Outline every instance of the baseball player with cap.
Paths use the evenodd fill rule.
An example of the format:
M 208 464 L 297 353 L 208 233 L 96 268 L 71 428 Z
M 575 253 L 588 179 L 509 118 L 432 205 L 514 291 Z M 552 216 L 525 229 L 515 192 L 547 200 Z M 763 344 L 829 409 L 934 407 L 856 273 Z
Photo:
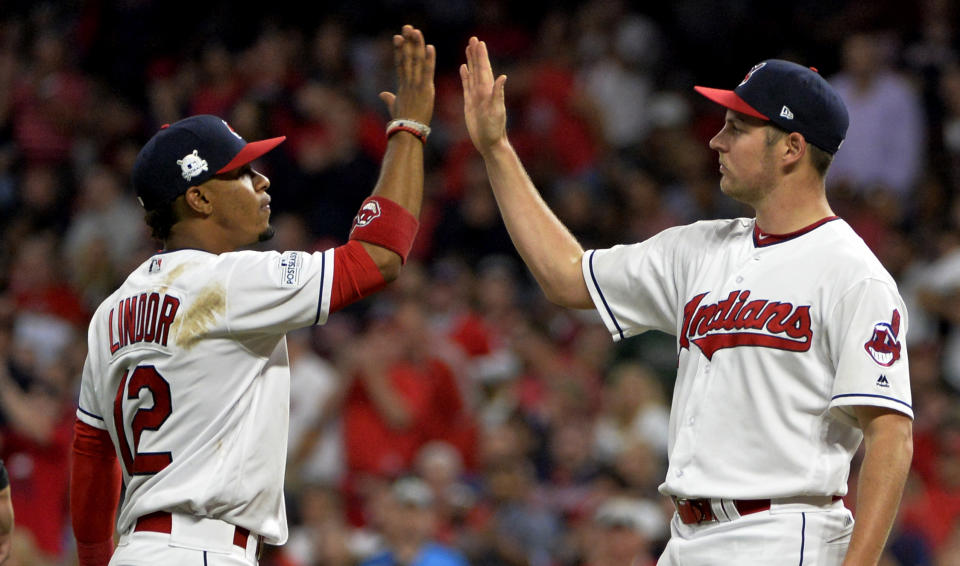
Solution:
M 290 377 L 285 332 L 325 322 L 329 314 L 377 290 L 397 277 L 416 234 L 423 187 L 423 149 L 433 108 L 435 52 L 416 28 L 407 26 L 393 38 L 398 92 L 380 94 L 394 119 L 387 126 L 388 145 L 378 183 L 358 214 L 347 244 L 318 253 L 240 251 L 243 247 L 271 236 L 269 180 L 250 165 L 285 138 L 247 142 L 218 116 L 193 116 L 163 128 L 143 147 L 134 165 L 133 183 L 155 236 L 165 248 L 141 264 L 98 309 L 91 322 L 77 414 L 71 475 L 71 512 L 81 565 L 255 564 L 262 543 L 283 544 L 288 536 L 282 487 L 287 439 Z M 121 474 L 125 491 L 117 522 L 119 547 L 113 545 L 114 515 L 119 499 Z
M 841 99 L 815 70 L 782 60 L 768 60 L 756 65 L 734 91 L 700 88 L 696 90 L 727 108 L 725 123 L 709 144 L 719 155 L 722 192 L 754 209 L 756 217 L 709 221 L 668 229 L 640 243 L 586 251 L 550 211 L 527 176 L 505 133 L 504 76 L 494 78 L 484 43 L 471 38 L 461 70 L 467 124 L 473 142 L 483 156 L 495 196 L 515 245 L 550 300 L 571 308 L 595 308 L 616 341 L 653 329 L 677 336 L 678 369 L 669 430 L 667 476 L 659 489 L 676 504 L 671 537 L 659 565 L 876 565 L 897 511 L 912 454 L 912 413 L 905 339 L 909 320 L 894 281 L 852 229 L 832 212 L 825 195 L 824 174 L 845 135 L 849 119 Z M 857 523 L 839 498 L 846 494 L 851 459 L 862 440 L 865 446 L 856 505 Z

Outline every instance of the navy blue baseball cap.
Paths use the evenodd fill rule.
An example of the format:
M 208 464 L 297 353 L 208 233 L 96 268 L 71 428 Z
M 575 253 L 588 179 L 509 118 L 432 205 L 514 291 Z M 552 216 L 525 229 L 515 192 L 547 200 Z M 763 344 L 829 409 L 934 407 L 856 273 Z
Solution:
M 162 127 L 143 147 L 136 158 L 133 169 L 133 184 L 141 205 L 151 210 L 183 194 L 192 186 L 197 186 L 217 175 L 245 165 L 267 153 L 285 140 L 285 136 L 256 141 L 248 143 L 221 118 L 211 115 L 196 115 Z
M 813 68 L 778 59 L 769 59 L 754 66 L 739 85 L 733 91 L 696 86 L 695 90 L 709 99 L 737 112 L 771 122 L 789 132 L 799 132 L 810 143 L 831 154 L 836 153 L 845 137 L 849 123 L 849 116 L 844 102 L 830 84 Z

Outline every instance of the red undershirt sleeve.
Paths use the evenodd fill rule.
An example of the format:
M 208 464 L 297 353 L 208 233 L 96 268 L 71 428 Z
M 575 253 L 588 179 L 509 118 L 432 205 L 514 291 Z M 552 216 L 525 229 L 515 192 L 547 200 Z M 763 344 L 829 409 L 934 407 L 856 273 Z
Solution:
M 334 274 L 331 293 L 330 313 L 334 312 L 356 301 L 372 294 L 383 288 L 387 283 L 376 264 L 358 240 L 351 240 L 346 244 L 335 248 L 334 259 Z
M 116 510 L 119 502 L 122 478 L 113 444 L 107 432 L 77 420 L 75 424 L 70 475 L 70 512 L 74 535 L 76 539 L 80 566 L 107 566 L 114 549 L 113 536 Z

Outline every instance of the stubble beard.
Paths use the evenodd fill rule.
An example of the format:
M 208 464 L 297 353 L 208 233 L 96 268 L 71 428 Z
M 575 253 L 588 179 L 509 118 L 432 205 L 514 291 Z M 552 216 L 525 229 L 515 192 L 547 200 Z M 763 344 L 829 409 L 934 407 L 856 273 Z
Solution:
M 721 176 L 720 187 L 722 192 L 727 196 L 739 202 L 755 208 L 771 191 L 775 182 L 775 176 L 772 171 L 773 169 L 772 163 L 764 162 L 763 170 L 760 175 L 755 178 L 751 179 L 749 183 L 742 182 L 736 182 L 727 175 Z
M 258 243 L 267 241 L 273 238 L 275 234 L 276 230 L 272 225 L 268 225 L 267 228 L 258 235 Z

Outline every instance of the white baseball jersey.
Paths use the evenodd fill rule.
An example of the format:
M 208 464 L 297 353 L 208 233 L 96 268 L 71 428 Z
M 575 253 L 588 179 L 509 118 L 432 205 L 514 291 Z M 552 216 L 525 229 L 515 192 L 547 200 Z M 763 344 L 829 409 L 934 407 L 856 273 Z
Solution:
M 863 438 L 851 406 L 870 405 L 891 408 L 913 418 L 906 348 L 907 315 L 894 280 L 845 221 L 833 216 L 786 237 L 761 235 L 753 219 L 706 221 L 664 231 L 642 243 L 586 252 L 581 266 L 597 310 L 616 341 L 654 328 L 677 336 L 678 366 L 668 441 L 669 467 L 661 492 L 682 497 L 749 499 L 845 494 L 850 461 Z
M 288 430 L 290 376 L 285 333 L 295 328 L 325 323 L 329 310 L 334 253 L 240 251 L 217 255 L 197 250 L 180 250 L 156 255 L 138 267 L 96 311 L 88 331 L 89 350 L 83 372 L 77 417 L 87 424 L 108 431 L 120 459 L 126 491 L 118 520 L 118 533 L 129 533 L 138 517 L 161 510 L 219 519 L 250 530 L 276 545 L 287 539 L 283 486 Z

